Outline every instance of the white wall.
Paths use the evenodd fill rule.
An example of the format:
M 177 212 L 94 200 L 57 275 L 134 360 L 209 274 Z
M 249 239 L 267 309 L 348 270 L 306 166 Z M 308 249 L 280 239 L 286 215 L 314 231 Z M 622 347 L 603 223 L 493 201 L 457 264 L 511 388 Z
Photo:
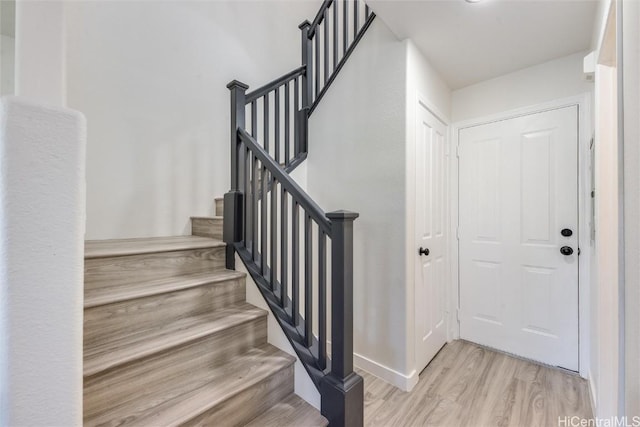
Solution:
M 408 223 L 413 214 L 407 205 L 413 198 L 407 165 L 412 157 L 408 141 L 409 108 L 408 97 L 418 92 L 428 97 L 443 111 L 449 112 L 448 90 L 433 70 L 410 42 L 398 40 L 380 19 L 376 19 L 310 119 L 310 132 L 307 185 L 309 193 L 325 211 L 347 209 L 361 214 L 354 224 L 354 328 L 355 364 L 404 389 L 410 389 L 417 379 L 413 346 L 413 269 L 407 262 L 409 252 L 407 236 L 413 226 Z M 411 247 L 415 237 L 411 231 Z
M 309 193 L 326 212 L 341 209 L 351 210 L 360 214 L 354 225 L 354 343 L 356 356 L 368 360 L 404 374 L 407 368 L 406 292 L 405 257 L 405 116 L 406 46 L 394 36 L 381 20 L 376 18 L 310 119 L 309 153 L 307 163 Z
M 189 234 L 189 217 L 193 215 L 212 215 L 213 198 L 222 196 L 229 188 L 229 92 L 225 85 L 232 79 L 238 79 L 256 88 L 300 65 L 300 32 L 296 26 L 305 19 L 313 19 L 319 3 L 290 1 L 160 2 L 132 1 L 128 2 L 68 2 L 67 7 L 67 41 L 68 105 L 86 114 L 88 122 L 87 178 L 88 182 L 87 223 L 87 239 L 96 239 Z
M 40 106 L 17 98 L 5 97 L 0 100 L 0 425 L 23 426 L 79 426 L 82 422 L 82 321 L 85 197 L 84 168 L 86 134 L 84 117 L 75 111 Z
M 66 101 L 65 39 L 65 2 L 60 0 L 17 0 L 16 5 L 15 85 L 15 94 L 51 105 L 65 106 Z
M 593 91 L 593 84 L 587 81 L 583 75 L 583 59 L 586 53 L 582 52 L 560 58 L 454 91 L 452 105 L 452 121 L 457 122 L 490 115 L 555 100 L 569 97 Z
M 14 94 L 15 47 L 15 38 L 6 35 L 0 34 L 0 95 L 10 95 Z

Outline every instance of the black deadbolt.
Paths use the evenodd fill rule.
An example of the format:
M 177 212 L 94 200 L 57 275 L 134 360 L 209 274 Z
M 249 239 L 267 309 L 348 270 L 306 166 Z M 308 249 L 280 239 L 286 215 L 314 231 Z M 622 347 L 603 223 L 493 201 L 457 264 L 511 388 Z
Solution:
M 419 255 L 423 255 L 428 256 L 430 252 L 428 248 L 425 249 L 425 248 L 420 247 L 419 251 Z
M 571 247 L 567 246 L 564 246 L 560 248 L 561 255 L 562 254 L 566 256 L 572 255 L 574 251 L 573 250 Z
M 566 228 L 562 230 L 561 231 L 561 235 L 565 237 L 569 237 L 572 236 L 573 233 L 571 229 Z

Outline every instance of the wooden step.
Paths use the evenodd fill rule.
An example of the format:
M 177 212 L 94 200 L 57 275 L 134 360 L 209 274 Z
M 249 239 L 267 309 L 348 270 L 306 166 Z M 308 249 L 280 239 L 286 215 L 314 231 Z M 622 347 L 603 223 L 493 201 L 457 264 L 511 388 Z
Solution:
M 225 214 L 223 212 L 224 210 L 224 198 L 215 198 L 215 216 L 217 216 L 221 217 Z
M 107 288 L 92 289 L 86 292 L 84 318 L 84 344 L 90 346 L 96 343 L 110 342 L 114 337 L 133 334 L 165 325 L 189 317 L 210 313 L 222 308 L 245 301 L 245 274 L 234 271 L 220 270 L 210 273 L 199 273 Z
M 191 217 L 192 235 L 197 236 L 213 238 L 217 239 L 222 240 L 223 230 L 223 219 L 220 215 L 215 217 Z
M 174 276 L 202 272 L 208 272 L 224 269 L 225 265 L 225 244 L 219 240 L 195 236 L 178 236 L 174 237 L 89 241 L 85 242 L 85 289 L 93 289 Z
M 323 427 L 328 425 L 328 420 L 321 415 L 319 411 L 294 393 L 287 397 L 274 405 L 266 412 L 249 422 L 245 427 Z
M 211 272 L 203 272 L 151 279 L 146 281 L 139 281 L 111 286 L 89 289 L 85 289 L 84 300 L 84 309 L 134 299 L 162 294 L 200 286 L 220 283 L 230 281 L 240 281 L 245 278 L 245 274 L 240 272 L 225 269 Z
M 97 341 L 89 341 L 84 343 L 84 366 L 83 373 L 85 377 L 93 376 L 114 368 L 202 338 L 224 332 L 246 323 L 254 323 L 255 335 L 266 334 L 266 320 L 267 312 L 245 302 L 222 308 L 210 313 L 183 318 L 168 324 L 130 334 L 115 335 L 109 340 Z M 265 331 L 258 331 L 264 325 Z
M 212 367 L 203 364 L 197 367 L 189 366 L 187 371 L 179 364 L 173 368 L 160 372 L 156 369 L 151 371 L 164 380 L 162 387 L 138 387 L 137 391 L 126 396 L 125 400 L 105 411 L 93 414 L 90 408 L 85 407 L 84 425 L 153 426 L 200 425 L 231 426 L 244 425 L 293 392 L 293 357 L 268 344 L 264 344 L 233 358 L 224 365 Z M 132 372 L 131 381 L 136 381 L 136 373 Z M 147 368 L 144 364 L 141 369 Z

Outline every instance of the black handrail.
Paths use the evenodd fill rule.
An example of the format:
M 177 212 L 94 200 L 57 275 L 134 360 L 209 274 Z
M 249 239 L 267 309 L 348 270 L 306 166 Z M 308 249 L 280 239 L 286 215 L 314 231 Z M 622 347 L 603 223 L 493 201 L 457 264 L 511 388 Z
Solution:
M 238 129 L 238 136 L 245 145 L 260 161 L 266 168 L 294 199 L 321 227 L 322 231 L 331 235 L 331 224 L 326 215 L 313 199 L 311 199 L 308 195 L 289 175 L 284 169 L 269 156 L 253 137 L 247 133 L 245 129 Z
M 318 26 L 323 20 L 325 15 L 325 11 L 333 4 L 334 0 L 324 0 L 322 5 L 311 24 L 309 31 L 309 37 L 312 38 L 315 34 L 315 32 Z
M 246 94 L 246 105 L 277 89 L 299 76 L 303 75 L 305 72 L 306 66 L 301 66 L 292 71 L 253 91 Z

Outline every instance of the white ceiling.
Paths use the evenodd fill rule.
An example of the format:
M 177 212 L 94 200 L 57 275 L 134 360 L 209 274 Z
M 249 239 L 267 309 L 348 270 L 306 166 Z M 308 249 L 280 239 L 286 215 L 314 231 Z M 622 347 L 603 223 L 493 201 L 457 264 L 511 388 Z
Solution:
M 550 60 L 590 48 L 598 0 L 484 0 L 478 3 L 469 3 L 464 0 L 367 0 L 368 4 L 400 39 L 411 38 L 453 90 Z

